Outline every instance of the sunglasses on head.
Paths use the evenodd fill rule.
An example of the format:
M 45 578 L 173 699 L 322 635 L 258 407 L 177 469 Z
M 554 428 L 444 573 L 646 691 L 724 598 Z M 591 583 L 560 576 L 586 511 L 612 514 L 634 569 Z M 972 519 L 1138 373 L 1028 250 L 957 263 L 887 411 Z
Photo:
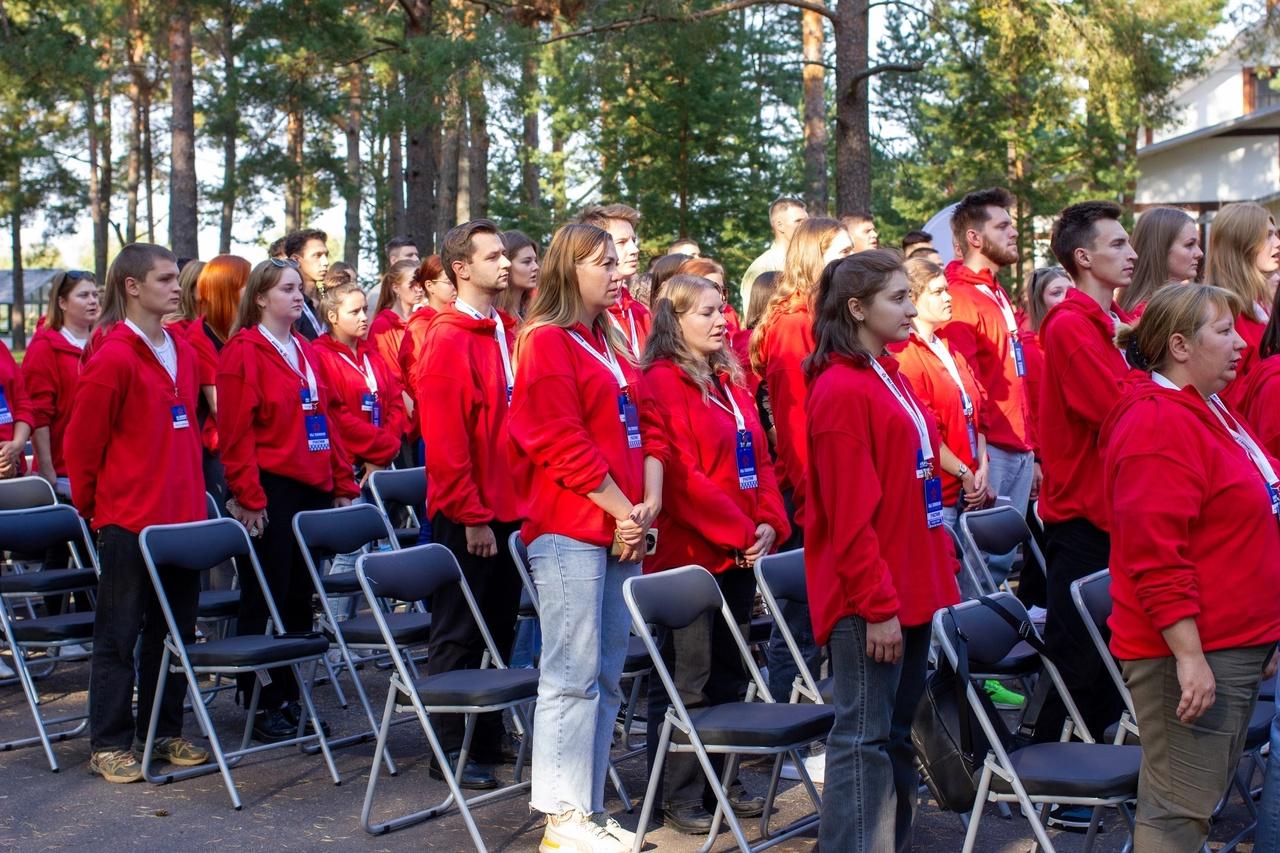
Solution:
M 289 258 L 277 258 L 273 257 L 268 259 L 273 266 L 279 268 L 291 268 L 295 270 L 299 269 L 299 265 L 297 261 Z

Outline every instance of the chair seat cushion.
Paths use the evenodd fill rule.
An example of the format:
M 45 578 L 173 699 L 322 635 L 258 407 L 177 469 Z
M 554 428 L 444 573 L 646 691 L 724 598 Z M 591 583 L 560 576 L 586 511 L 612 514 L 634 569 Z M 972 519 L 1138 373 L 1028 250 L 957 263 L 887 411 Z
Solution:
M 623 669 L 623 673 L 634 673 L 651 668 L 652 664 L 647 650 L 642 639 L 636 636 L 629 636 L 627 653 Z
M 431 614 L 415 612 L 385 614 L 389 629 L 397 645 L 402 646 L 425 643 L 429 638 L 432 621 Z M 347 620 L 339 621 L 339 627 L 347 645 L 385 646 L 384 639 L 372 613 L 366 613 Z
M 73 612 L 58 615 L 24 619 L 17 619 L 12 621 L 14 637 L 18 643 L 41 643 L 91 640 L 93 636 L 95 614 L 91 612 Z
M 254 634 L 213 640 L 187 645 L 188 657 L 194 667 L 233 666 L 257 667 L 289 660 L 316 657 L 324 654 L 329 649 L 329 641 L 323 637 L 276 637 Z
M 1003 659 L 993 662 L 989 662 L 970 659 L 970 670 L 976 676 L 980 674 L 1015 675 L 1027 675 L 1039 670 L 1041 662 L 1036 651 L 1027 642 L 1018 642 Z
M 824 740 L 830 731 L 834 720 L 834 710 L 828 705 L 769 703 L 761 702 L 737 702 L 690 710 L 690 717 L 703 743 L 708 746 L 740 745 L 746 747 L 778 747 Z M 678 730 L 674 730 L 672 736 L 677 742 L 688 743 L 688 737 Z
M 1141 747 L 1128 745 L 1090 744 L 1078 742 L 1032 744 L 1010 754 L 1010 760 L 1029 795 L 1109 798 L 1120 796 L 1136 796 L 1141 754 Z M 991 790 L 1001 793 L 1012 793 L 1012 786 L 1000 777 L 993 775 Z
M 97 581 L 96 572 L 92 569 L 67 568 L 69 569 L 54 569 L 7 574 L 0 577 L 0 594 L 49 594 L 96 587 Z
M 520 668 L 490 669 L 465 669 L 430 675 L 415 681 L 414 686 L 426 706 L 490 706 L 535 699 L 538 691 L 539 670 Z M 399 704 L 409 704 L 402 696 Z
M 321 581 L 326 593 L 333 596 L 354 595 L 361 592 L 356 572 L 352 571 L 343 571 L 322 576 Z
M 228 590 L 207 590 L 200 592 L 198 603 L 198 618 L 203 619 L 227 619 L 236 617 L 238 613 L 241 595 L 238 589 Z

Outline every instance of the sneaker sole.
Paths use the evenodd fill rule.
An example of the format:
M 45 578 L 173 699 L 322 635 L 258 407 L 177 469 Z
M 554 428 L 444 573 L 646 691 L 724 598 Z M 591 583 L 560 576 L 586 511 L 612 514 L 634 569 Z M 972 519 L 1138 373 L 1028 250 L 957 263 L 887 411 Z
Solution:
M 200 766 L 206 764 L 210 761 L 212 756 L 207 756 L 201 759 L 181 759 L 157 754 L 153 756 L 153 763 L 167 763 L 175 766 L 186 767 Z M 135 756 L 140 763 L 143 759 L 143 755 L 135 752 Z
M 109 773 L 98 768 L 91 767 L 89 771 L 92 775 L 96 775 L 100 776 L 108 782 L 115 784 L 127 784 L 140 781 L 145 777 L 140 773 L 135 776 L 126 776 Z

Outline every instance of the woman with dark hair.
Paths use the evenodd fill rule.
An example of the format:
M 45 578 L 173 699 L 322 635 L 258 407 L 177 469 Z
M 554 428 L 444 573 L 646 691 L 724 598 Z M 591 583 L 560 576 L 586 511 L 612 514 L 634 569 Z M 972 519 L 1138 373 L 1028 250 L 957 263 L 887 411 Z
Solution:
M 516 229 L 501 233 L 505 253 L 510 263 L 508 286 L 497 299 L 496 308 L 521 320 L 526 316 L 537 291 L 540 269 L 538 259 L 540 247 L 529 237 Z
M 737 313 L 729 302 L 725 282 L 725 272 L 723 266 L 713 259 L 703 256 L 698 256 L 686 261 L 677 269 L 677 273 L 700 276 L 713 282 L 719 290 L 724 300 L 724 313 L 728 327 L 728 333 L 731 337 L 741 329 L 741 321 Z
M 827 265 L 817 289 L 814 350 L 804 364 L 811 390 L 807 400 L 808 444 L 805 563 L 816 641 L 829 644 L 834 678 L 835 723 L 830 734 L 819 843 L 824 850 L 909 851 L 919 782 L 910 739 L 910 726 L 926 680 L 932 613 L 958 601 L 954 548 L 942 525 L 942 486 L 938 478 L 941 437 L 932 415 L 921 405 L 886 346 L 907 340 L 916 311 L 909 297 L 909 283 L 897 251 L 870 250 Z
M 1135 225 L 1131 242 L 1137 256 L 1131 285 L 1122 291 L 1118 301 L 1120 305 L 1135 321 L 1141 317 L 1147 303 L 1157 290 L 1167 284 L 1193 282 L 1197 279 L 1204 252 L 1200 249 L 1198 229 L 1193 218 L 1183 210 L 1167 207 L 1156 207 L 1143 212 Z
M 397 381 L 403 385 L 403 378 L 400 374 L 400 357 L 401 346 L 406 333 L 406 322 L 425 299 L 425 289 L 415 280 L 419 265 L 415 261 L 401 260 L 392 265 L 382 277 L 373 319 L 369 328 L 368 339 L 389 367 L 394 371 Z
M 680 266 L 693 256 L 677 253 L 661 256 L 654 261 L 649 271 L 649 304 L 651 308 L 656 305 L 661 296 L 666 282 L 679 271 Z

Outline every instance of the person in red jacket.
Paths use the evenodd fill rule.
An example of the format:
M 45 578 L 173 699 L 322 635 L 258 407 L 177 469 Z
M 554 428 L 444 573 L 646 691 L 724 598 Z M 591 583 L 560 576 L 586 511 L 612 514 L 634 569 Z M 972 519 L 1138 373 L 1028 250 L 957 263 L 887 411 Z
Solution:
M 25 446 L 30 435 L 34 418 L 22 373 L 7 346 L 0 342 L 0 479 L 22 476 L 26 473 Z
M 506 256 L 511 263 L 508 286 L 500 295 L 494 307 L 513 317 L 520 323 L 527 314 L 537 291 L 540 267 L 539 260 L 540 246 L 522 231 L 510 230 L 502 233 Z
M 1046 535 L 1047 602 L 1046 643 L 1089 729 L 1101 733 L 1120 716 L 1123 704 L 1106 673 L 1070 595 L 1070 583 L 1109 565 L 1110 542 L 1103 491 L 1104 469 L 1098 445 L 1099 429 L 1118 398 L 1129 368 L 1114 339 L 1121 322 L 1112 294 L 1130 284 L 1137 256 L 1120 221 L 1121 208 L 1112 202 L 1085 202 L 1064 208 L 1052 227 L 1051 250 L 1076 285 L 1045 317 L 1041 331 L 1046 360 L 1039 411 L 1040 451 L 1044 475 L 1038 504 Z M 1036 738 L 1047 741 L 1058 741 L 1066 715 L 1065 706 L 1055 691 L 1048 697 L 1036 724 Z M 1089 808 L 1059 809 L 1061 820 L 1089 825 Z
M 387 365 L 394 369 L 397 381 L 403 384 L 404 377 L 400 375 L 399 357 L 408 319 L 426 299 L 425 288 L 415 279 L 419 265 L 416 260 L 401 260 L 393 264 L 382 277 L 378 300 L 367 338 Z
M 641 358 L 651 322 L 651 314 L 646 306 L 632 296 L 629 285 L 639 271 L 639 240 L 636 229 L 640 216 L 640 212 L 624 204 L 614 203 L 603 205 L 591 205 L 582 211 L 577 221 L 582 224 L 589 224 L 607 231 L 613 239 L 617 256 L 617 273 L 623 280 L 618 300 L 609 310 L 608 321 L 627 339 L 634 359 Z
M 1020 340 L 1023 344 L 1026 369 L 1024 380 L 1028 402 L 1028 430 L 1038 469 L 1041 465 L 1039 450 L 1039 410 L 1041 389 L 1045 373 L 1045 358 L 1040 334 L 1047 312 L 1065 299 L 1070 288 L 1074 286 L 1072 280 L 1060 266 L 1038 267 L 1025 279 L 1024 296 L 1027 305 L 1025 327 L 1020 333 Z M 1038 500 L 1041 483 L 1033 483 L 1031 501 Z
M 135 243 L 124 246 L 109 267 L 98 342 L 80 377 L 63 447 L 75 507 L 97 533 L 101 572 L 98 585 L 90 679 L 90 771 L 119 784 L 144 778 L 140 760 L 150 721 L 167 627 L 142 556 L 137 535 L 148 525 L 195 522 L 207 517 L 201 471 L 201 442 L 193 419 L 199 391 L 196 355 L 187 342 L 165 331 L 162 318 L 178 309 L 180 294 L 176 257 L 161 246 Z M 208 751 L 182 738 L 184 679 L 169 678 L 160 704 L 154 755 L 175 765 L 192 766 L 208 761 Z M 165 591 L 177 623 L 190 632 L 185 641 L 193 643 L 199 585 L 195 573 L 179 571 L 164 577 Z M 132 708 L 136 683 L 138 710 L 136 720 Z
M 440 255 L 430 255 L 420 264 L 414 280 L 422 286 L 427 297 L 426 302 L 415 309 L 406 322 L 405 333 L 401 343 L 399 363 L 403 383 L 411 395 L 416 391 L 417 383 L 415 368 L 420 356 L 427 329 L 435 316 L 453 303 L 457 293 L 455 286 L 445 273 Z M 415 427 L 418 419 L 415 414 Z
M 645 354 L 645 380 L 664 417 L 673 454 L 664 477 L 663 511 L 657 523 L 662 533 L 654 556 L 644 565 L 647 572 L 698 564 L 712 572 L 738 625 L 749 625 L 756 590 L 751 566 L 789 536 L 789 525 L 767 450 L 767 441 L 737 359 L 728 346 L 728 328 L 721 288 L 707 278 L 680 273 L 669 280 L 657 304 Z M 702 706 L 738 701 L 748 683 L 736 643 L 718 615 L 708 614 L 692 625 L 666 634 L 662 646 L 677 689 L 687 704 Z M 674 753 L 666 757 L 662 802 L 665 825 L 683 833 L 706 834 L 713 820 L 707 806 L 715 802 L 694 754 Z M 647 714 L 652 765 L 668 700 L 664 685 L 651 679 Z M 736 815 L 746 818 L 762 814 L 764 799 L 751 797 L 735 779 L 729 796 Z
M 621 592 L 624 580 L 639 573 L 649 531 L 661 508 L 664 462 L 668 455 L 662 423 L 642 376 L 629 359 L 630 346 L 604 316 L 620 295 L 616 251 L 608 231 L 578 223 L 558 229 L 546 255 L 539 292 L 517 340 L 515 387 L 508 421 L 517 491 L 526 501 L 523 532 L 540 598 L 543 641 L 533 749 L 531 807 L 547 814 L 546 848 L 612 851 L 630 847 L 634 838 L 604 812 L 604 783 L 621 691 L 619 681 L 628 643 L 629 621 Z
M 958 601 L 955 550 L 943 526 L 939 455 L 941 436 L 932 415 L 921 404 L 885 346 L 908 339 L 915 312 L 899 253 L 888 250 L 869 250 L 828 265 L 818 286 L 814 352 L 805 365 L 812 386 L 807 403 L 809 455 L 805 543 L 806 576 L 816 641 L 830 645 L 836 719 L 829 737 L 819 843 L 824 850 L 909 851 L 919 780 L 910 739 L 910 726 L 925 683 L 933 612 Z
M 352 466 L 334 426 L 335 407 L 331 390 L 321 381 L 321 365 L 311 345 L 291 328 L 303 313 L 302 281 L 294 262 L 274 258 L 257 265 L 251 273 L 242 298 L 234 334 L 221 352 L 217 381 L 219 441 L 231 498 L 226 509 L 247 528 L 284 623 L 277 631 L 307 631 L 312 625 L 311 601 L 314 589 L 291 530 L 296 512 L 348 505 L 360 494 L 352 475 Z M 300 714 L 296 682 L 287 668 L 276 668 L 262 691 L 253 726 L 254 739 L 276 743 L 296 735 Z M 267 621 L 266 603 L 257 584 L 244 577 L 237 626 L 240 635 L 262 633 Z M 246 702 L 253 688 L 253 675 L 240 679 Z
M 724 267 L 714 259 L 703 256 L 694 256 L 681 263 L 677 270 L 677 274 L 688 274 L 703 277 L 715 284 L 723 298 L 727 300 L 727 294 Z M 727 325 L 727 340 L 731 343 L 733 336 L 741 330 L 742 325 L 741 320 L 731 304 L 725 301 L 723 307 L 723 312 Z
M 1153 295 L 1127 348 L 1134 371 L 1102 427 L 1103 501 L 1111 532 L 1111 650 L 1119 660 L 1141 729 L 1142 756 L 1133 847 L 1137 851 L 1199 850 L 1207 838 L 1211 815 L 1226 792 L 1243 747 L 1261 679 L 1275 673 L 1275 645 L 1280 636 L 1280 494 L 1275 461 L 1217 394 L 1235 377 L 1246 344 L 1232 326 L 1243 306 L 1233 293 L 1213 286 L 1162 288 Z
M 1264 330 L 1269 320 L 1268 306 L 1273 303 L 1268 277 L 1280 268 L 1280 238 L 1274 217 L 1265 207 L 1256 203 L 1246 202 L 1225 205 L 1214 218 L 1205 273 L 1205 282 L 1230 290 L 1238 296 L 1245 307 L 1236 321 L 1236 328 L 1248 345 L 1236 379 L 1224 392 L 1223 397 L 1233 405 L 1237 405 L 1247 377 L 1258 359 L 1258 352 Z
M 1271 304 L 1270 318 L 1261 337 L 1258 348 L 1258 360 L 1254 368 L 1243 381 L 1243 385 L 1237 392 L 1239 403 L 1238 409 L 1266 451 L 1275 458 L 1280 458 L 1280 356 L 1280 323 L 1276 302 L 1280 300 L 1280 294 L 1276 294 Z
M 425 338 L 418 368 L 421 427 L 425 437 L 428 498 L 434 540 L 448 547 L 456 556 L 500 654 L 510 654 L 522 585 L 509 549 L 509 536 L 516 531 L 523 516 L 508 455 L 507 413 L 514 381 L 515 318 L 495 308 L 496 299 L 508 286 L 511 263 L 505 254 L 501 232 L 492 221 L 479 219 L 453 227 L 443 237 L 441 255 L 447 276 L 456 284 L 457 299 L 434 318 Z M 458 589 L 438 592 L 432 604 L 433 615 L 427 669 L 429 675 L 479 666 L 486 647 Z M 471 788 L 496 788 L 498 780 L 480 765 L 501 763 L 508 740 L 501 713 L 485 714 L 477 720 L 469 755 L 472 760 L 464 770 L 461 785 Z M 462 715 L 443 715 L 436 721 L 436 730 L 451 763 L 456 765 L 465 730 Z

